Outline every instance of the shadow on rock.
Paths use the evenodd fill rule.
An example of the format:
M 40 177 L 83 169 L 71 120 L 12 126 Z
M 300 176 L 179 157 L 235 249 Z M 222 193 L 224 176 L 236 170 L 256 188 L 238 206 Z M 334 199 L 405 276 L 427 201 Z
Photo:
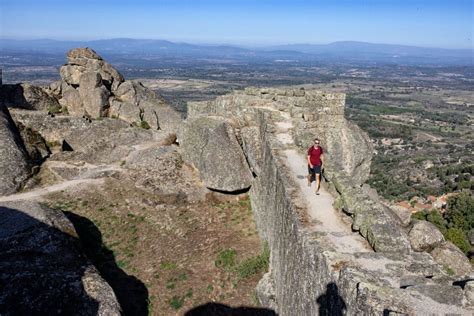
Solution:
M 206 303 L 186 312 L 184 316 L 276 316 L 277 314 L 273 311 L 269 309 L 262 308 L 242 307 L 233 308 L 229 306 L 223 304 L 215 303 Z
M 88 257 L 99 271 L 101 275 L 113 289 L 121 306 L 123 311 L 123 315 L 148 315 L 148 291 L 144 284 L 136 278 L 127 274 L 117 266 L 113 252 L 106 247 L 102 241 L 102 234 L 92 221 L 86 218 L 70 212 L 63 212 L 73 224 L 79 236 L 85 252 Z
M 118 315 L 120 311 L 116 300 L 110 288 L 99 276 L 97 272 L 81 252 L 79 244 L 70 224 L 61 212 L 50 210 L 43 210 L 38 204 L 21 204 L 18 210 L 16 205 L 0 206 L 0 315 L 95 315 L 101 313 L 106 313 L 112 315 Z
M 334 283 L 328 283 L 327 286 L 326 293 L 325 293 L 317 298 L 317 302 L 319 306 L 319 315 L 335 316 L 339 316 L 345 315 L 346 309 L 346 305 L 343 299 L 339 294 L 337 285 Z

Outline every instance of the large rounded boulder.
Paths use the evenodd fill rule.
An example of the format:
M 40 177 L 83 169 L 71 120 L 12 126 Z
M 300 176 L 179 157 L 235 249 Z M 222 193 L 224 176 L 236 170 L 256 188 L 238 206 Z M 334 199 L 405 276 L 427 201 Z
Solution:
M 248 164 L 231 125 L 222 119 L 209 117 L 200 117 L 189 121 L 185 124 L 180 132 L 179 139 L 184 159 L 193 164 L 199 171 L 205 186 L 211 189 L 226 192 L 234 192 L 247 189 L 251 186 L 253 176 Z
M 410 243 L 414 251 L 429 251 L 433 250 L 436 246 L 440 245 L 444 240 L 443 236 L 436 226 L 429 222 L 425 221 L 419 221 L 414 224 L 409 233 Z

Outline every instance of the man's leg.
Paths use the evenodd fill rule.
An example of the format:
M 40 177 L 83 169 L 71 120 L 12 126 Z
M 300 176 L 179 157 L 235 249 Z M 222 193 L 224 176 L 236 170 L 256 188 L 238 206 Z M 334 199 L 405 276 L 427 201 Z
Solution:
M 308 167 L 308 174 L 307 179 L 308 183 L 308 187 L 312 186 L 311 185 L 312 180 L 313 176 L 313 172 L 312 168 L 310 168 L 309 164 Z
M 320 166 L 315 166 L 314 169 L 315 174 L 316 178 L 316 187 L 315 191 L 318 196 L 319 194 L 320 184 L 321 168 Z
M 320 184 L 320 173 L 316 173 L 316 194 L 319 194 Z

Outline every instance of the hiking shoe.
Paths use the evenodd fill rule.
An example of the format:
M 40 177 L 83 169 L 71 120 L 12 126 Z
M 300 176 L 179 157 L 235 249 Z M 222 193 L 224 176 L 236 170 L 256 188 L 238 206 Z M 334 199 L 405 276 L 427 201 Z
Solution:
M 316 191 L 315 193 L 316 195 L 320 195 L 319 191 Z

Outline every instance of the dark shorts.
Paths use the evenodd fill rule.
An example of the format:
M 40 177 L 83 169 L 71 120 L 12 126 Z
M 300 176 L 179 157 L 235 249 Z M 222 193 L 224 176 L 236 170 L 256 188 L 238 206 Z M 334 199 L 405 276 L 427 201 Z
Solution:
M 321 166 L 313 166 L 313 168 L 311 168 L 308 164 L 308 173 L 313 176 L 316 174 L 321 174 Z

